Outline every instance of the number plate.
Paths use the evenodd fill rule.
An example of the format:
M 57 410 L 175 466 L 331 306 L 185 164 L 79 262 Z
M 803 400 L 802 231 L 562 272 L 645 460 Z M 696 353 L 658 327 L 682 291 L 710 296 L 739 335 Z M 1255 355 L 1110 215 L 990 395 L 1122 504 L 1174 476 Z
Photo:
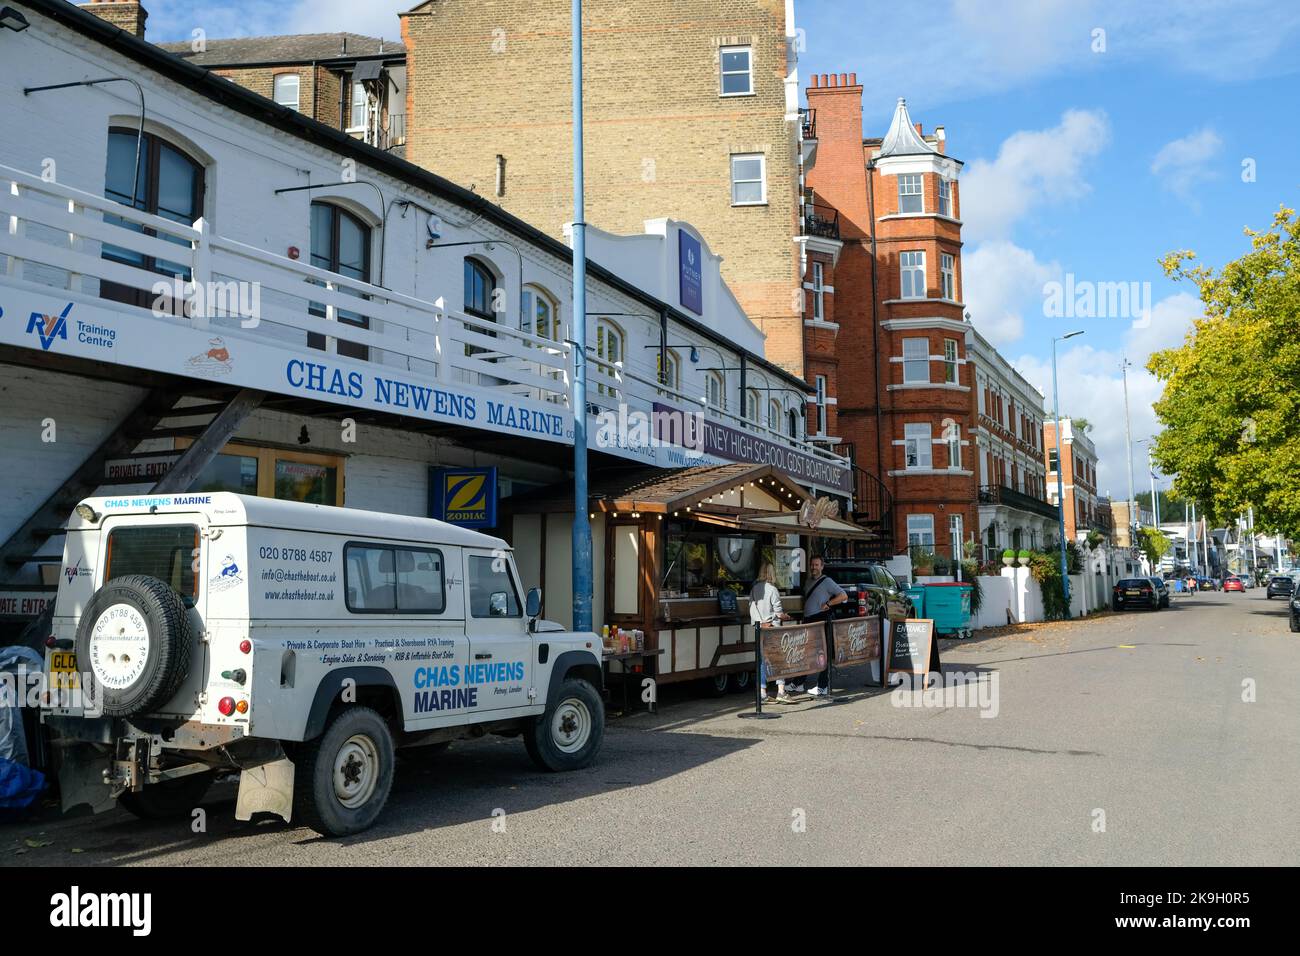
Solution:
M 1128 596 L 1139 596 L 1141 592 L 1136 590 L 1126 590 L 1125 593 Z
M 52 678 L 53 689 L 73 689 L 79 686 L 76 656 L 75 652 L 65 651 L 53 651 L 50 656 L 50 671 Z

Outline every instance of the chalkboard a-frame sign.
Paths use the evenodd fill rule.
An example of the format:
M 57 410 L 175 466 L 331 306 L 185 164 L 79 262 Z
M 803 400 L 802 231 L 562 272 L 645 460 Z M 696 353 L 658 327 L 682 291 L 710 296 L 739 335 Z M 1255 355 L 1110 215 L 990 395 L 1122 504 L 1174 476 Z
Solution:
M 895 673 L 924 675 L 931 672 L 941 672 L 938 647 L 934 632 L 934 621 L 930 619 L 908 619 L 891 622 L 890 639 L 887 645 L 886 684 L 890 675 Z

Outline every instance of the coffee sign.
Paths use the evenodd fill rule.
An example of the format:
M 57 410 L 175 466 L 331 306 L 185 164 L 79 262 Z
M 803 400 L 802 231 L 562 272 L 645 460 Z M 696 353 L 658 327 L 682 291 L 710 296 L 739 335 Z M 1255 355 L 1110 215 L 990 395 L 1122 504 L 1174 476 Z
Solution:
M 784 680 L 821 672 L 827 665 L 824 624 L 818 623 L 809 625 L 798 625 L 760 629 L 762 654 L 767 680 Z
M 881 625 L 880 618 L 875 616 L 843 619 L 834 621 L 833 626 L 834 664 L 838 667 L 851 666 L 879 660 L 881 656 Z
M 891 635 L 888 647 L 887 675 L 895 673 L 923 675 L 941 670 L 937 646 L 934 633 L 934 621 L 929 619 L 909 619 L 891 622 Z

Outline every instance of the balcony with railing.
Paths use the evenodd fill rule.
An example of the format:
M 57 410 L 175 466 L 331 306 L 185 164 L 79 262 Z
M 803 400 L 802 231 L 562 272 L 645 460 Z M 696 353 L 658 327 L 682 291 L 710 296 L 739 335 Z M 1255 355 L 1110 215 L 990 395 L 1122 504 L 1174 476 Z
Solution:
M 808 202 L 804 202 L 803 206 L 802 221 L 802 235 L 836 240 L 840 240 L 839 211 L 829 206 Z
M 802 136 L 804 140 L 815 140 L 817 137 L 816 124 L 816 110 L 808 107 L 801 107 L 799 111 L 802 130 Z
M 1000 505 L 1054 519 L 1058 519 L 1058 509 L 1049 503 L 1004 485 L 982 485 L 979 490 L 979 504 Z
M 0 231 L 0 289 L 4 320 L 0 325 L 0 344 L 16 348 L 34 364 L 48 363 L 51 348 L 66 358 L 131 368 L 542 441 L 571 444 L 574 418 L 571 394 L 572 345 L 499 321 L 455 311 L 443 305 L 327 270 L 217 234 L 206 219 L 182 224 L 12 168 L 0 165 L 0 215 L 9 227 Z M 851 464 L 844 457 L 709 404 L 695 385 L 666 385 L 652 368 L 607 361 L 589 350 L 586 361 L 588 413 L 654 414 L 665 406 L 691 416 L 723 443 L 739 432 L 769 460 L 796 460 L 805 483 L 854 491 Z M 603 446 L 598 428 L 588 424 L 589 443 L 607 453 L 666 468 L 682 464 L 683 448 L 660 442 L 650 449 Z M 106 297 L 111 289 L 140 290 L 144 295 Z

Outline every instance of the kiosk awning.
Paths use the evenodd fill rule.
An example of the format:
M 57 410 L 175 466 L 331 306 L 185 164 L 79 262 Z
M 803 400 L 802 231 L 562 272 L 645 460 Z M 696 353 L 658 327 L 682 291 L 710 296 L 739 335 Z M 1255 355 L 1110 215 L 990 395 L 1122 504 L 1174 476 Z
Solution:
M 593 474 L 589 483 L 589 509 L 596 512 L 680 514 L 693 513 L 703 508 L 721 513 L 744 513 L 750 511 L 740 493 L 749 487 L 759 491 L 768 513 L 779 514 L 780 508 L 797 509 L 809 496 L 808 491 L 785 474 L 769 466 L 749 463 L 730 463 L 674 469 L 644 468 L 617 471 L 603 475 Z M 557 484 L 505 500 L 503 504 L 515 513 L 534 513 L 573 510 L 573 489 L 571 484 Z

